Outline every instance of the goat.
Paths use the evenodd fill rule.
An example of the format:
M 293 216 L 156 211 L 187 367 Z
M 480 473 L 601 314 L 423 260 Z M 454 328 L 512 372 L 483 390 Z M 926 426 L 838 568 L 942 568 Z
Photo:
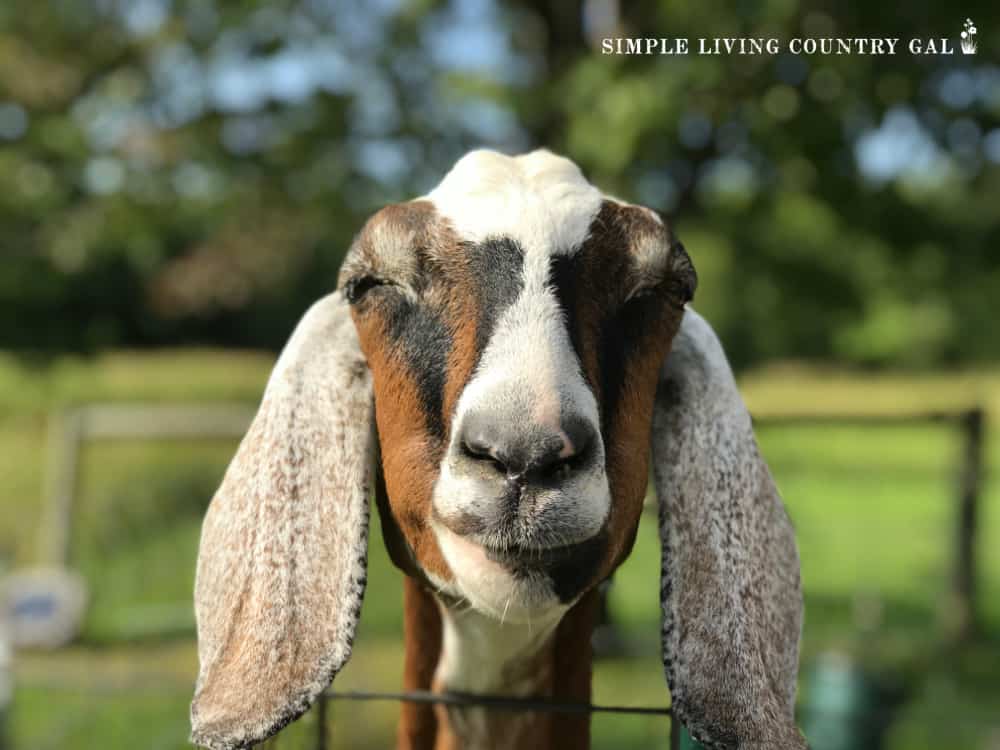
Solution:
M 246 747 L 269 736 L 306 711 L 348 660 L 365 586 L 369 495 L 373 490 L 389 555 L 404 574 L 405 688 L 589 700 L 597 586 L 628 556 L 636 535 L 651 463 L 660 507 L 663 660 L 675 715 L 707 748 L 806 748 L 792 718 L 802 612 L 798 557 L 792 530 L 718 340 L 709 325 L 689 307 L 697 279 L 688 254 L 658 213 L 602 195 L 569 160 L 542 150 L 516 157 L 476 150 L 463 157 L 427 197 L 381 209 L 368 221 L 345 256 L 336 291 L 308 310 L 279 358 L 256 416 L 205 516 L 195 581 L 200 667 L 191 713 L 194 742 L 214 749 Z M 588 716 L 404 704 L 398 729 L 398 748 L 586 748 L 589 744 Z

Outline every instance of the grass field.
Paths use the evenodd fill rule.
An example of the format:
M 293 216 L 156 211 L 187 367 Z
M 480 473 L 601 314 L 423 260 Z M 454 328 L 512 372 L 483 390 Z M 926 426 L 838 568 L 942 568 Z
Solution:
M 763 419 L 757 432 L 797 528 L 807 602 L 802 675 L 806 704 L 813 666 L 831 651 L 906 689 L 887 741 L 893 750 L 996 750 L 1000 739 L 1000 481 L 988 482 L 982 505 L 980 559 L 984 636 L 960 650 L 945 649 L 956 474 L 961 445 L 956 431 L 947 425 L 866 427 L 821 425 L 769 426 Z M 105 441 L 88 445 L 83 453 L 72 557 L 91 584 L 92 603 L 82 643 L 60 654 L 22 653 L 16 661 L 17 693 L 6 731 L 14 749 L 186 748 L 187 707 L 195 666 L 190 598 L 200 516 L 236 444 L 230 440 L 147 443 Z M 164 352 L 28 363 L 0 355 L 0 559 L 21 566 L 37 560 L 48 412 L 74 404 L 95 401 L 256 401 L 272 361 L 267 355 L 214 352 Z M 747 374 L 741 381 L 753 413 L 900 413 L 984 404 L 1000 416 L 1000 374 L 863 376 L 786 367 Z M 597 663 L 595 701 L 660 706 L 669 703 L 658 655 L 658 545 L 653 518 L 645 518 L 633 554 L 615 578 L 611 607 L 629 646 L 627 655 Z M 400 577 L 389 565 L 375 528 L 370 553 L 369 584 L 355 656 L 335 683 L 339 688 L 397 689 L 401 671 Z M 396 705 L 331 705 L 332 748 L 381 748 L 391 744 Z M 670 724 L 665 719 L 603 716 L 594 719 L 595 748 L 666 747 Z M 306 747 L 310 717 L 280 742 L 281 748 Z M 1000 446 L 988 443 L 991 477 L 1000 476 Z

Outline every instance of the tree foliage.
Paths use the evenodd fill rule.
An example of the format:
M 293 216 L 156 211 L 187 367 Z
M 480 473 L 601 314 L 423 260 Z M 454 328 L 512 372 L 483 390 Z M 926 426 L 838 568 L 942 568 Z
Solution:
M 543 145 L 571 156 L 605 190 L 667 211 L 703 279 L 695 303 L 716 324 L 738 364 L 788 357 L 881 365 L 923 366 L 992 360 L 1000 354 L 993 307 L 1000 280 L 1000 66 L 1000 21 L 992 3 L 974 2 L 957 15 L 946 5 L 919 0 L 891 17 L 877 4 L 840 5 L 782 0 L 727 6 L 717 0 L 694 4 L 667 0 L 495 4 L 486 0 L 349 3 L 345 0 L 53 0 L 0 5 L 0 346 L 33 351 L 195 343 L 276 347 L 310 300 L 332 288 L 343 253 L 366 216 L 381 204 L 422 194 L 464 150 L 482 145 L 513 151 Z M 700 37 L 892 37 L 902 39 L 895 55 L 601 55 L 600 38 L 621 36 L 686 37 L 695 52 Z M 904 47 L 910 38 L 950 38 L 955 55 L 913 56 Z M 978 55 L 961 55 L 957 43 L 967 15 L 978 27 Z

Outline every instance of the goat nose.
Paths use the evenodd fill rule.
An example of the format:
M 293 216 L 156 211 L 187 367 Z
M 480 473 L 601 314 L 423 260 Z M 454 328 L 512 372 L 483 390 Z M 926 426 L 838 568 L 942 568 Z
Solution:
M 562 419 L 559 432 L 536 424 L 526 424 L 509 419 L 501 419 L 485 413 L 473 413 L 464 418 L 459 437 L 461 449 L 466 458 L 485 464 L 489 464 L 512 480 L 552 478 L 562 479 L 575 469 L 580 468 L 591 455 L 596 432 L 588 421 L 575 416 Z

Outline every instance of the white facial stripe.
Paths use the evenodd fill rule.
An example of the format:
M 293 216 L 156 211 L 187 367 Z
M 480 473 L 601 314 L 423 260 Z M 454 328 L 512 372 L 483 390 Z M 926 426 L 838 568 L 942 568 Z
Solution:
M 515 157 L 478 149 L 461 158 L 426 199 L 434 204 L 439 215 L 449 220 L 461 239 L 480 243 L 490 238 L 508 237 L 516 241 L 523 251 L 523 291 L 517 300 L 502 316 L 457 409 L 458 417 L 473 405 L 489 400 L 489 393 L 502 401 L 512 398 L 496 386 L 506 382 L 527 395 L 540 422 L 557 428 L 563 406 L 568 404 L 579 410 L 579 415 L 598 423 L 598 408 L 583 379 L 564 324 L 562 311 L 548 285 L 552 256 L 575 252 L 588 236 L 590 226 L 600 207 L 604 196 L 584 178 L 577 165 L 544 149 Z M 499 403 L 494 405 L 511 413 L 513 404 Z M 524 412 L 515 416 L 523 419 L 535 416 Z
M 531 398 L 531 411 L 518 415 L 522 419 L 537 415 L 557 422 L 563 406 L 571 405 L 578 415 L 591 420 L 596 427 L 598 420 L 597 403 L 583 379 L 578 359 L 572 347 L 561 309 L 553 292 L 542 284 L 530 284 L 526 278 L 525 288 L 514 303 L 500 317 L 473 376 L 468 383 L 458 404 L 457 415 L 461 415 L 468 409 L 487 404 L 489 408 L 510 409 L 519 406 L 512 403 L 488 403 L 493 399 L 509 399 L 511 389 Z
M 610 493 L 603 469 L 605 455 L 599 432 L 599 413 L 596 399 L 584 379 L 555 296 L 543 283 L 529 283 L 526 278 L 525 288 L 513 305 L 501 316 L 476 370 L 459 399 L 452 427 L 452 445 L 443 463 L 436 487 L 434 502 L 439 511 L 446 516 L 476 511 L 477 506 L 495 501 L 495 488 L 486 487 L 454 470 L 449 459 L 459 453 L 455 442 L 460 437 L 462 420 L 470 413 L 485 412 L 515 423 L 523 422 L 546 425 L 561 433 L 564 409 L 590 422 L 595 431 L 595 470 L 573 477 L 563 492 L 573 503 L 564 500 L 557 505 L 564 525 L 577 527 L 571 541 L 580 541 L 599 531 L 610 509 Z
M 523 253 L 522 288 L 516 299 L 499 317 L 474 372 L 458 400 L 451 432 L 452 442 L 442 464 L 433 495 L 434 508 L 442 518 L 489 517 L 496 512 L 497 484 L 470 472 L 458 444 L 463 419 L 471 413 L 485 413 L 509 423 L 546 427 L 550 433 L 564 433 L 563 421 L 569 416 L 589 422 L 595 432 L 592 467 L 571 474 L 557 491 L 535 492 L 531 521 L 521 528 L 523 545 L 545 547 L 583 542 L 600 532 L 610 511 L 610 491 L 605 470 L 605 449 L 601 441 L 598 404 L 586 382 L 550 278 L 553 256 L 575 253 L 586 239 L 604 198 L 569 161 L 543 150 L 515 158 L 487 151 L 474 151 L 462 159 L 427 198 L 440 216 L 448 220 L 460 240 L 475 243 L 506 237 L 515 241 Z M 546 575 L 515 576 L 485 555 L 475 536 L 462 538 L 440 523 L 433 526 L 442 553 L 455 578 L 446 590 L 468 600 L 475 611 L 512 622 L 529 621 L 562 606 Z
M 549 287 L 552 247 L 533 249 L 522 247 L 525 253 L 522 267 L 523 287 L 517 299 L 500 317 L 473 376 L 460 399 L 456 415 L 461 416 L 466 409 L 487 403 L 489 408 L 510 408 L 505 404 L 489 404 L 490 398 L 504 398 L 502 384 L 519 389 L 522 393 L 531 394 L 533 410 L 542 423 L 554 424 L 558 428 L 562 407 L 568 403 L 577 410 L 578 415 L 598 423 L 598 409 L 593 395 L 584 383 L 579 363 L 570 341 L 563 314 L 553 290 Z M 521 419 L 534 415 L 520 414 Z
M 449 219 L 460 238 L 479 243 L 491 237 L 506 236 L 516 240 L 528 255 L 539 253 L 544 255 L 574 252 L 586 238 L 592 221 L 601 206 L 602 194 L 587 182 L 576 165 L 545 150 L 538 150 L 515 158 L 486 150 L 476 150 L 459 160 L 438 186 L 426 198 L 432 202 L 440 215 Z

